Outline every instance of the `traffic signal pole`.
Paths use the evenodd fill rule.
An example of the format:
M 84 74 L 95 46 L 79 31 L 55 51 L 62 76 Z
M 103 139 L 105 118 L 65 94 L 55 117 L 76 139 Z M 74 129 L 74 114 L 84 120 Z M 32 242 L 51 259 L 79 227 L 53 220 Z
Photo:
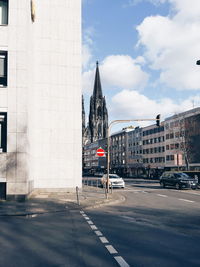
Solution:
M 106 198 L 108 198 L 109 188 L 109 179 L 110 163 L 110 132 L 111 128 L 114 124 L 123 123 L 131 122 L 142 121 L 156 121 L 156 124 L 159 128 L 160 124 L 160 114 L 155 117 L 157 118 L 149 119 L 132 119 L 126 120 L 128 119 L 122 120 L 115 120 L 111 121 L 109 125 L 108 124 L 107 133 L 107 174 L 106 191 L 107 191 Z

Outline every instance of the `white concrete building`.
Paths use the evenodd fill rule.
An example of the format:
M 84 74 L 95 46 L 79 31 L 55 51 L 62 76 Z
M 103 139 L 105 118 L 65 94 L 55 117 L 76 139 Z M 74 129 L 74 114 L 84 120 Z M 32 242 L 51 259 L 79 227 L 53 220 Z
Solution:
M 0 0 L 0 123 L 1 137 L 0 170 L 0 195 L 6 186 L 6 197 L 19 196 L 23 197 L 36 188 L 54 190 L 66 190 L 73 189 L 77 186 L 81 187 L 81 137 L 82 133 L 81 106 L 81 0 Z

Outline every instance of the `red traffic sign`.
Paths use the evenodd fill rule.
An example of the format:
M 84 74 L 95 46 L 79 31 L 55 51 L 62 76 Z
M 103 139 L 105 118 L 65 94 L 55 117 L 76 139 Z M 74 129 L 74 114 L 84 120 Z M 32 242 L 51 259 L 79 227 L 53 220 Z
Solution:
M 105 156 L 105 150 L 100 147 L 100 148 L 97 149 L 96 154 L 97 156 L 101 157 Z

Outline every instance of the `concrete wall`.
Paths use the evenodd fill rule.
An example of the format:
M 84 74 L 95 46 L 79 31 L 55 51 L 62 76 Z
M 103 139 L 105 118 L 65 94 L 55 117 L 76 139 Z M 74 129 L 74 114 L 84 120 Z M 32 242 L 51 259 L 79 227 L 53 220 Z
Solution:
M 35 0 L 35 21 L 31 21 L 31 14 L 30 1 L 24 0 L 9 0 L 9 22 L 7 26 L 0 26 L 0 50 L 8 50 L 8 86 L 0 89 L 0 111 L 8 111 L 8 133 L 7 154 L 0 154 L 0 160 L 6 166 L 0 173 L 0 178 L 6 178 L 8 194 L 26 194 L 33 188 L 74 188 L 81 185 L 81 0 L 61 0 L 57 1 L 47 0 Z

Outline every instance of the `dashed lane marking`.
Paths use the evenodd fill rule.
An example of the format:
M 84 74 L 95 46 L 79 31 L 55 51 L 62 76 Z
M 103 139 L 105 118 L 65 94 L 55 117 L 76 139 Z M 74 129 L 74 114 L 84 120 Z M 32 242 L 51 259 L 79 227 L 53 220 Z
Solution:
M 93 223 L 86 214 L 82 211 L 80 211 L 80 214 L 86 219 L 92 230 L 97 230 L 93 232 L 99 237 L 99 238 L 102 243 L 105 244 L 105 247 L 111 255 L 114 254 L 118 254 L 117 250 L 111 245 L 110 246 L 109 242 L 106 237 L 103 236 L 103 235 Z M 120 267 L 128 267 L 130 266 L 122 257 L 118 255 L 119 256 L 114 256 L 115 261 L 116 260 Z
M 105 247 L 107 248 L 110 254 L 117 254 L 118 253 L 112 245 L 106 245 Z
M 103 234 L 99 231 L 95 231 L 95 234 L 98 236 L 102 236 Z
M 97 230 L 98 228 L 94 225 L 90 225 L 91 229 L 93 230 Z
M 100 239 L 102 243 L 109 243 L 107 239 L 103 236 L 98 238 Z
M 169 197 L 167 195 L 157 194 L 157 196 L 164 197 Z
M 116 256 L 114 257 L 115 259 L 121 267 L 129 267 L 130 265 L 120 256 Z
M 191 203 L 194 203 L 196 201 L 193 201 L 185 199 L 179 199 L 179 200 Z

